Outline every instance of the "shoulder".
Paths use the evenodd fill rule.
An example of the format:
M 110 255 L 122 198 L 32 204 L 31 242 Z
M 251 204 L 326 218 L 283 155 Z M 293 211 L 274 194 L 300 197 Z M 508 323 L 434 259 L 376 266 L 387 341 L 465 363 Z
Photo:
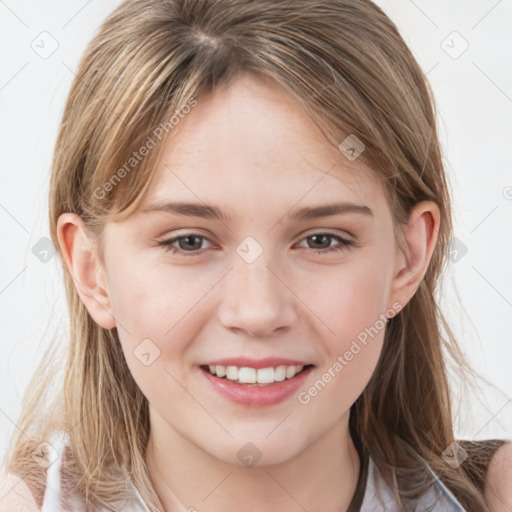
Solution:
M 37 506 L 36 502 L 28 486 L 23 479 L 16 475 L 3 472 L 0 472 L 0 512 L 39 512 L 40 510 Z
M 495 452 L 490 460 L 487 470 L 486 477 L 484 495 L 490 512 L 509 512 L 512 508 L 512 441 L 508 441 Z

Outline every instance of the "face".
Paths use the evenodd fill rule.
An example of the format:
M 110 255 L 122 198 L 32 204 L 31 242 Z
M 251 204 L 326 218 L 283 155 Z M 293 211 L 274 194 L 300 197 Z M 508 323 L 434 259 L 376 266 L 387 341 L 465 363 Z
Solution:
M 112 311 L 129 368 L 150 404 L 152 425 L 183 439 L 217 459 L 240 465 L 238 451 L 251 441 L 271 464 L 290 459 L 346 420 L 350 407 L 369 381 L 381 352 L 386 318 L 396 312 L 390 286 L 396 269 L 392 218 L 383 189 L 365 171 L 360 160 L 350 161 L 327 141 L 295 101 L 271 83 L 247 75 L 213 96 L 204 96 L 178 126 L 166 146 L 149 193 L 139 211 L 126 220 L 106 226 L 104 265 Z M 281 382 L 282 395 L 251 385 L 234 398 L 220 390 L 219 377 L 209 376 L 201 366 L 228 358 L 246 358 L 257 361 L 273 357 L 275 368 L 288 360 L 313 365 L 303 373 Z M 198 215 L 201 209 L 188 208 L 188 216 L 163 206 L 168 202 L 205 204 L 221 211 L 225 218 Z M 343 203 L 358 205 L 327 216 L 297 215 L 299 211 Z

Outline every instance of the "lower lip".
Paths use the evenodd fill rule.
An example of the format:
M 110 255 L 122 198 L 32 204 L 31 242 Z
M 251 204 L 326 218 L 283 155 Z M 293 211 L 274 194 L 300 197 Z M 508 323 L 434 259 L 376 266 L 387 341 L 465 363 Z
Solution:
M 207 370 L 200 368 L 201 372 L 205 377 L 213 389 L 232 401 L 239 404 L 254 407 L 268 406 L 278 403 L 282 401 L 298 390 L 314 367 L 312 366 L 306 368 L 293 378 L 271 384 L 261 386 L 257 384 L 238 384 L 225 378 L 220 378 L 213 375 Z

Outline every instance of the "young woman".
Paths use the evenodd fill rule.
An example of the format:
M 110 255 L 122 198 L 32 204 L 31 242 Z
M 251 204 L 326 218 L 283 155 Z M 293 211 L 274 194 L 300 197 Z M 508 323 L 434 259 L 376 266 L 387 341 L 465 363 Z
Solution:
M 62 361 L 49 351 L 31 385 L 6 464 L 0 510 L 87 511 L 298 511 L 503 511 L 512 509 L 509 481 L 512 464 L 510 445 L 498 440 L 475 442 L 454 439 L 447 356 L 464 372 L 471 372 L 437 305 L 435 294 L 452 232 L 450 196 L 442 165 L 433 106 L 425 77 L 392 22 L 371 1 L 128 0 L 111 14 L 85 51 L 69 96 L 55 150 L 50 195 L 50 230 L 63 264 L 70 318 L 69 347 Z

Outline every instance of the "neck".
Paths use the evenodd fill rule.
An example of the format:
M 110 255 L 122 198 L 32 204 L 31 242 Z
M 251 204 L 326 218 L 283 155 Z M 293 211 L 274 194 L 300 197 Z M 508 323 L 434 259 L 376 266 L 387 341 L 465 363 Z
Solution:
M 349 433 L 347 413 L 331 430 L 289 459 L 278 464 L 264 465 L 258 463 L 252 467 L 231 464 L 218 459 L 189 441 L 161 420 L 152 423 L 146 454 L 146 462 L 153 486 L 166 512 L 183 512 L 194 510 L 205 512 L 239 512 L 241 505 L 255 512 L 278 510 L 282 512 L 292 512 L 300 508 L 309 512 L 345 512 L 355 492 L 358 480 L 360 460 Z

